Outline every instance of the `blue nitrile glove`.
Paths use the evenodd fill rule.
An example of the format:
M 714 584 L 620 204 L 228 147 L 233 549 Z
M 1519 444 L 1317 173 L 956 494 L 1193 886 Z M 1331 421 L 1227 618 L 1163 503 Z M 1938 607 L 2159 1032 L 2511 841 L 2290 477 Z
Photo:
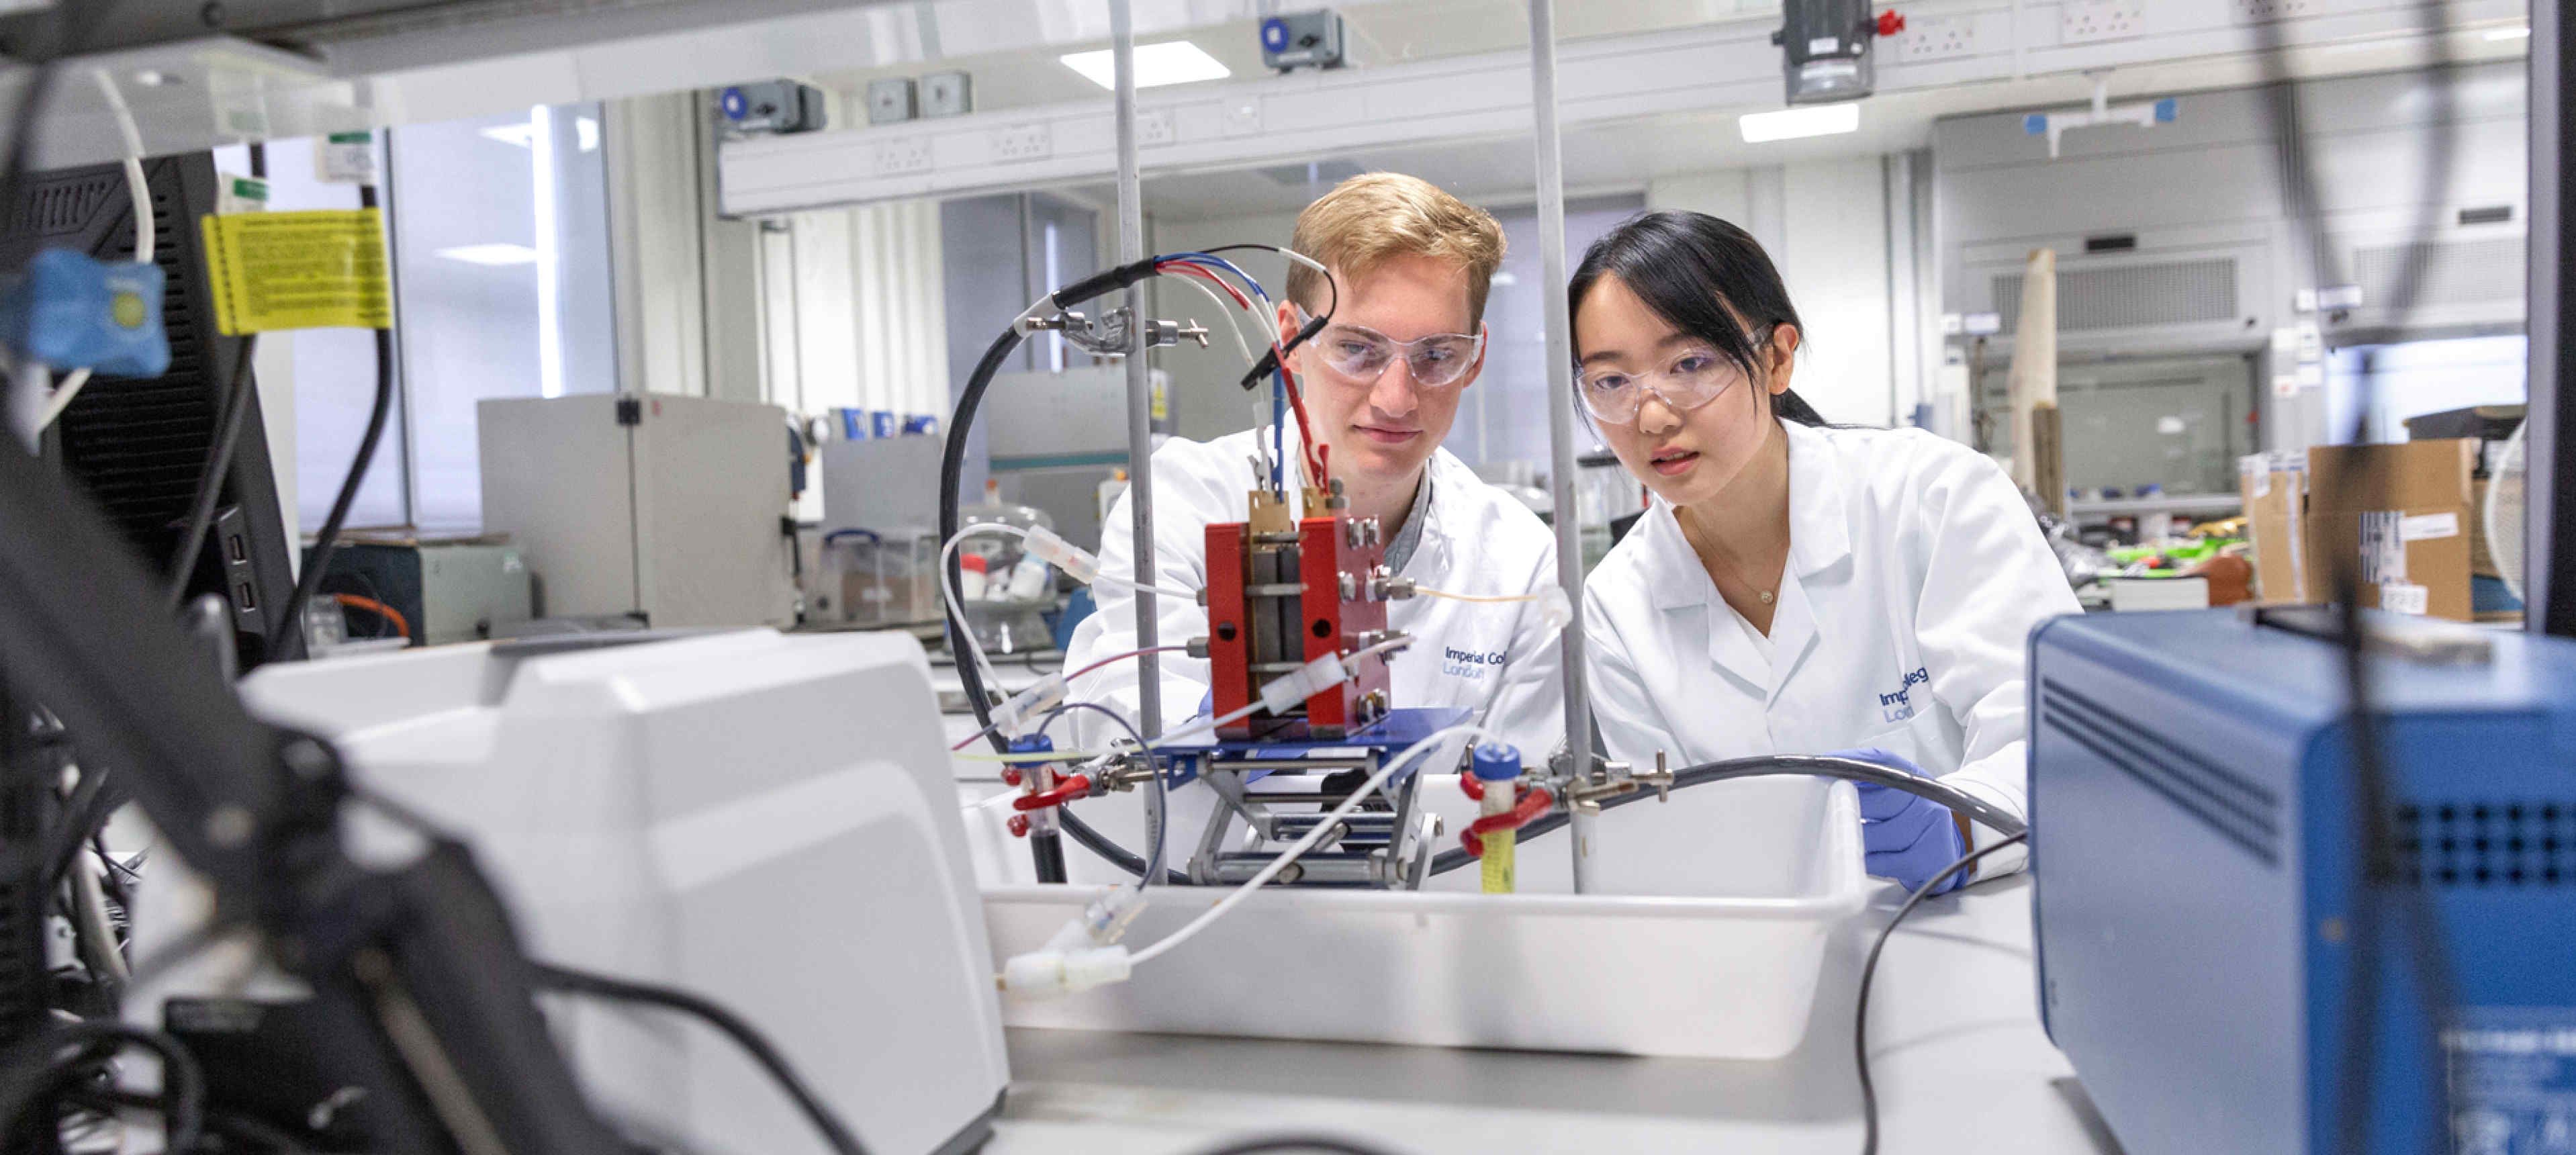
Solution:
M 1912 892 L 1968 852 L 1962 832 L 1949 807 L 1876 783 L 1857 782 L 1868 874 L 1897 881 Z M 1838 751 L 1828 755 L 1875 763 L 1922 777 L 1924 772 L 1911 761 L 1881 748 Z M 1967 871 L 1960 871 L 1944 883 L 1939 893 L 1946 893 L 1965 884 Z

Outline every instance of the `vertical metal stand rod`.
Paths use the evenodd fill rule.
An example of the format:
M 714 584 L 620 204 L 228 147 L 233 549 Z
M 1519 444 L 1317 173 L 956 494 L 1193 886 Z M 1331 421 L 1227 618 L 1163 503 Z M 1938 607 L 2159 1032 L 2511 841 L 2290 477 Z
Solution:
M 1125 304 L 1133 321 L 1126 369 L 1134 579 L 1141 588 L 1135 592 L 1136 646 L 1147 651 L 1139 659 L 1139 728 L 1150 739 L 1164 731 L 1160 698 L 1159 655 L 1151 652 L 1159 644 L 1157 598 L 1150 590 L 1157 580 L 1157 544 L 1153 522 L 1152 433 L 1152 394 L 1147 354 L 1145 295 L 1141 286 L 1126 289 Z M 1114 74 L 1114 114 L 1116 131 L 1119 261 L 1126 264 L 1145 257 L 1136 123 L 1133 20 L 1130 0 L 1110 0 Z
M 2576 493 L 2567 492 L 2576 482 L 2576 331 L 2576 297 L 2569 282 L 2576 277 L 2576 251 L 2568 248 L 2567 218 L 2576 211 L 2576 186 L 2563 175 L 2576 127 L 2567 117 L 2565 84 L 2576 47 L 2568 39 L 2568 13 L 2563 4 L 2539 4 L 2531 7 L 2530 88 L 2529 368 L 2529 429 L 2526 435 L 2526 618 L 2529 630 L 2576 638 Z
M 1568 283 L 1560 134 L 1556 93 L 1556 47 L 1553 28 L 1553 0 L 1530 0 L 1534 127 L 1537 154 L 1538 218 L 1543 269 L 1551 454 L 1551 483 L 1559 581 L 1577 612 L 1561 634 L 1566 742 L 1574 774 L 1588 772 L 1592 757 L 1581 606 L 1583 576 L 1579 518 L 1575 497 L 1572 356 L 1569 303 L 1560 287 Z M 1585 890 L 1581 852 L 1576 850 L 1576 891 Z M 1568 840 L 1579 847 L 1582 838 Z
M 1585 802 L 1573 802 L 1568 807 L 1574 890 L 1577 894 L 1592 893 L 1591 871 L 1593 863 L 1594 837 L 1601 811 L 1597 804 Z

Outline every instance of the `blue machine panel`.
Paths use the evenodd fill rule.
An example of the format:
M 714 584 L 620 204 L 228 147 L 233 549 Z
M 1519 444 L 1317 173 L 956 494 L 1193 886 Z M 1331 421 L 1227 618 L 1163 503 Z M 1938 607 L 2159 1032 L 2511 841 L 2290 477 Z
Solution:
M 2342 1003 L 2354 954 L 2358 866 L 2340 654 L 2333 644 L 2224 611 L 2072 617 L 2044 625 L 2031 639 L 2031 827 L 2043 1019 L 2124 1147 L 2135 1155 L 2336 1152 L 2339 1081 L 2349 1049 Z M 2373 667 L 2398 810 L 2403 891 L 2376 907 L 2385 922 L 2413 908 L 2437 924 L 2464 1028 L 2437 1050 L 2425 1029 L 2416 968 L 2400 922 L 2384 941 L 2369 1098 L 2371 1152 L 2525 1155 L 2575 1150 L 2576 1087 L 2576 643 L 2498 632 L 2484 661 L 2383 660 Z M 2455 1087 L 2456 1148 L 2439 1147 L 2431 1091 L 2445 1074 Z

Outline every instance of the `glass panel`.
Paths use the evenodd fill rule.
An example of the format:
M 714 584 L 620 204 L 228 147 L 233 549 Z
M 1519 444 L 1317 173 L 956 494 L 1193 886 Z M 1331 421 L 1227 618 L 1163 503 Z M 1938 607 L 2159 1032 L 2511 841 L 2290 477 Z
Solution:
M 2375 442 L 2399 442 L 2409 439 L 2404 422 L 2414 416 L 2484 405 L 2519 405 L 2527 401 L 2527 337 L 2515 335 L 2423 341 L 2336 349 L 2328 365 L 2329 435 L 2337 443 L 2348 441 L 2365 381 L 2374 393 L 2367 440 Z
M 398 317 L 413 436 L 413 522 L 426 531 L 473 532 L 482 522 L 475 404 L 484 399 L 612 391 L 616 383 L 604 168 L 598 107 L 586 103 L 403 129 L 392 134 L 391 175 Z

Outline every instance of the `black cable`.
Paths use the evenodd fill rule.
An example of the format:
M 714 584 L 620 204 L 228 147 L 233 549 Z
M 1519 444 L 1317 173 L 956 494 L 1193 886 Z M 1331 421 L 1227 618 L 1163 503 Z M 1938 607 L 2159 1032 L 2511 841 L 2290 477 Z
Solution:
M 319 533 L 293 594 L 271 632 L 268 645 L 272 654 L 281 654 L 289 637 L 295 641 L 292 656 L 310 656 L 302 619 L 304 609 L 317 591 L 333 555 L 347 516 L 365 480 L 389 417 L 393 392 L 392 337 L 390 329 L 375 329 L 376 388 L 371 414 L 349 470 Z M 362 203 L 374 208 L 375 197 L 372 186 L 361 186 Z
M 1953 877 L 1988 855 L 2027 841 L 2028 833 L 2017 833 L 1954 861 L 1913 891 L 1875 940 L 1862 969 L 1856 1002 L 1854 1033 L 1854 1051 L 1863 1107 L 1865 1130 L 1863 1155 L 1877 1155 L 1879 1131 L 1877 1099 L 1867 1051 L 1867 1012 L 1875 971 L 1880 955 L 1895 930 L 1915 908 Z
M 2337 1150 L 2360 1151 L 2368 1148 L 2383 929 L 2380 904 L 2393 897 L 2411 926 L 2402 928 L 2424 991 L 2425 1029 L 2421 1037 L 2430 1089 L 2426 1148 L 2440 1150 L 2449 1131 L 2451 1086 L 2442 1036 L 2454 1014 L 2456 993 L 2437 915 L 2423 885 L 2409 885 L 2400 876 L 2391 767 L 2380 721 L 2371 706 L 2371 671 L 2359 601 L 2359 557 L 2339 552 L 2328 570 L 2347 692 L 2355 839 L 2362 859 L 2351 901 L 2352 970 L 2341 1009 L 2344 1058 L 2337 1077 Z M 2430 91 L 2430 145 L 2415 198 L 2419 214 L 2386 298 L 2387 328 L 2400 333 L 2419 296 L 2431 246 L 2443 228 L 2450 173 L 2456 159 L 2455 112 L 2444 2 L 2417 0 L 2414 7 L 2432 57 L 2423 71 Z M 2318 288 L 2347 283 L 2314 198 L 2319 176 L 2300 121 L 2297 83 L 2287 66 L 2278 21 L 2256 23 L 2257 54 L 2271 98 L 2264 106 L 2285 152 L 2289 210 L 2304 232 Z M 2372 373 L 2360 374 L 2350 445 L 2366 445 L 2376 389 Z M 2358 469 L 2345 471 L 2338 508 L 2353 508 L 2351 491 L 2363 484 Z
M 62 814 L 45 841 L 42 860 L 45 864 L 44 887 L 49 891 L 62 880 L 82 848 L 103 825 L 117 803 L 106 792 L 107 772 L 95 766 L 83 765 L 80 780 L 64 803 Z
M 1153 770 L 1153 789 L 1155 793 L 1154 818 L 1151 824 L 1153 843 L 1151 854 L 1134 873 L 1145 886 L 1164 874 L 1166 839 L 1169 818 L 1168 791 L 1163 769 L 1151 753 L 1150 746 L 1132 723 L 1119 713 L 1099 704 L 1088 702 L 1068 702 L 1048 713 L 1037 730 L 1042 735 L 1059 717 L 1076 710 L 1090 710 L 1108 717 L 1129 735 L 1138 750 L 1144 752 L 1148 766 Z M 1059 817 L 1069 816 L 1069 807 L 1059 806 Z M 1185 877 L 1174 871 L 1170 877 L 1177 879 Z
M 254 388 L 251 367 L 258 340 L 257 332 L 242 337 L 236 365 L 227 389 L 214 446 L 200 475 L 179 547 L 172 557 L 166 602 L 171 612 L 178 610 L 219 504 L 220 493 L 246 421 Z M 251 175 L 261 180 L 267 176 L 265 144 L 255 143 L 248 145 Z
M 1331 291 L 1326 309 L 1320 316 L 1313 318 L 1286 342 L 1273 351 L 1267 352 L 1254 364 L 1240 382 L 1246 390 L 1254 388 L 1261 377 L 1268 375 L 1280 367 L 1282 354 L 1292 354 L 1329 324 L 1338 311 L 1339 281 L 1328 272 L 1323 274 Z M 1240 243 L 1200 251 L 1211 256 L 1227 252 L 1246 251 L 1264 251 L 1282 254 L 1290 251 L 1280 246 L 1256 243 Z M 1282 297 L 1287 296 L 1283 280 Z
M 1320 1152 L 1326 1155 L 1393 1155 L 1389 1149 L 1367 1146 L 1348 1139 L 1313 1133 L 1281 1133 L 1251 1137 L 1228 1142 L 1221 1146 L 1202 1149 L 1194 1155 L 1259 1155 L 1276 1152 Z
M 0 1134 L 16 1134 L 19 1122 L 27 1111 L 61 1091 L 63 1078 L 71 1071 L 60 1060 L 64 1048 L 78 1048 L 74 1058 L 100 1044 L 138 1047 L 152 1051 L 162 1060 L 163 1106 L 167 1128 L 166 1150 L 183 1153 L 193 1151 L 202 1128 L 205 1091 L 204 1074 L 194 1056 L 171 1035 L 111 1020 L 87 1020 L 77 1023 L 61 1023 L 0 1053 Z
M 669 987 L 600 975 L 562 966 L 531 961 L 531 979 L 539 988 L 615 1001 L 646 1005 L 695 1017 L 724 1034 L 758 1063 L 805 1115 L 836 1155 L 864 1155 L 866 1149 L 836 1113 L 817 1095 L 780 1052 L 749 1023 L 723 1007 L 699 995 Z
M 209 1109 L 204 1115 L 203 1129 L 213 1134 L 257 1145 L 258 1149 L 290 1155 L 312 1155 L 315 1149 L 295 1135 L 251 1116 Z M 107 1114 L 129 1109 L 162 1111 L 165 1105 L 157 1098 L 114 1089 L 92 1089 L 65 1093 L 63 1098 L 88 1109 Z M 235 1149 L 228 1143 L 224 1151 Z
M 1770 776 L 1812 776 L 1871 783 L 1926 799 L 1961 812 L 2005 836 L 2020 836 L 2028 832 L 2026 823 L 1975 796 L 1943 782 L 1863 760 L 1821 755 L 1761 755 L 1702 764 L 1675 771 L 1671 790 L 1716 782 Z M 1524 842 L 1567 825 L 1571 818 L 1562 810 L 1542 816 L 1519 829 L 1518 840 Z M 1429 872 L 1434 875 L 1461 869 L 1478 860 L 1461 848 L 1441 852 L 1434 859 Z M 1597 800 L 1603 810 L 1661 797 L 1656 792 L 1642 789 Z
M 256 333 L 243 337 L 220 414 L 215 442 L 202 468 L 179 545 L 171 558 L 165 604 L 174 613 L 180 606 L 215 517 L 225 479 L 247 421 L 252 391 L 252 363 L 257 341 Z

